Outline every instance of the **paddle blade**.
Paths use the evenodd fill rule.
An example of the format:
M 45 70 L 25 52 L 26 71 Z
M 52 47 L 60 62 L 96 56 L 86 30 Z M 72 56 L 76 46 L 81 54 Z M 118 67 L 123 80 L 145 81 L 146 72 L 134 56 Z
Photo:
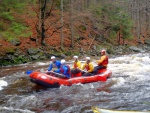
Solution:
M 98 109 L 97 107 L 93 106 L 91 107 L 94 113 L 101 113 Z
M 26 72 L 27 76 L 28 75 L 32 73 L 33 71 L 34 70 L 29 70 L 27 71 Z

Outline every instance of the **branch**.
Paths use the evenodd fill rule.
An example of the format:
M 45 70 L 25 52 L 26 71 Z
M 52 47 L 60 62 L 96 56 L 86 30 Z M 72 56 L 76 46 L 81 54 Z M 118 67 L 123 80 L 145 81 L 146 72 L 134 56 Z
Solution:
M 91 43 L 90 44 L 89 48 L 87 49 L 89 50 L 91 46 L 92 45 L 94 40 L 95 40 L 96 36 L 95 35 Z
M 60 19 L 59 19 L 57 20 L 50 25 L 49 25 L 47 29 L 44 30 L 47 31 L 52 25 L 57 23 Z
M 31 20 L 35 27 L 36 25 L 37 27 L 37 22 L 35 22 L 32 18 L 28 12 L 28 15 L 27 15 Z
M 54 30 L 50 36 L 46 38 L 52 37 L 51 36 L 60 29 L 63 27 L 61 26 L 59 27 L 55 30 Z
M 38 13 L 34 7 L 35 6 L 30 5 L 30 6 L 35 13 L 36 13 L 36 14 L 38 18 Z
M 47 17 L 44 19 L 45 22 L 48 17 L 49 19 L 49 15 L 50 16 L 52 11 L 55 7 L 54 3 L 56 3 L 54 1 L 56 0 L 53 0 L 52 3 L 52 5 L 49 12 L 48 13 Z

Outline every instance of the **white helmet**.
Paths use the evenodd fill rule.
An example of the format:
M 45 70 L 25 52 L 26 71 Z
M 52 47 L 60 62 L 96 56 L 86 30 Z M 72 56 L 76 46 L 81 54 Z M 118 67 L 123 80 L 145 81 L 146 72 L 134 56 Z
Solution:
M 107 51 L 103 49 L 102 51 L 101 49 L 101 53 L 105 54 L 106 52 Z
M 66 62 L 63 58 L 61 61 L 61 64 L 65 64 Z
M 90 57 L 86 57 L 86 60 L 90 60 Z
M 51 60 L 56 58 L 57 57 L 53 56 L 52 55 Z
M 77 59 L 78 59 L 78 56 L 75 56 L 72 58 Z

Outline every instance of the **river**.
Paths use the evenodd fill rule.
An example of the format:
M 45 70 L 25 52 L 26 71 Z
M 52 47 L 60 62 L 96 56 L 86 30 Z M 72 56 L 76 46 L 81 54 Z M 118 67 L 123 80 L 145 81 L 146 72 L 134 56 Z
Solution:
M 100 82 L 84 84 L 79 84 L 70 86 L 62 86 L 59 88 L 52 88 L 46 89 L 35 85 L 35 84 L 31 83 L 29 77 L 25 73 L 25 71 L 30 70 L 36 70 L 43 71 L 47 69 L 49 62 L 47 61 L 30 63 L 14 66 L 1 67 L 0 70 L 0 112 L 3 113 L 92 113 L 91 106 L 97 106 L 101 108 L 121 110 L 134 110 L 145 111 L 150 110 L 150 53 L 138 53 L 140 54 L 125 55 L 121 56 L 117 56 L 109 59 L 109 63 L 108 68 L 113 71 L 112 77 L 105 82 Z

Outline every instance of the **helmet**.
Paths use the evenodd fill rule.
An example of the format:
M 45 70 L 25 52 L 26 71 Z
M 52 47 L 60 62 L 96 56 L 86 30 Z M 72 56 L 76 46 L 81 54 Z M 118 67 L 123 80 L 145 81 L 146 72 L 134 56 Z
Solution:
M 52 55 L 51 60 L 56 58 L 57 57 L 53 56 Z
M 61 61 L 61 64 L 65 64 L 66 62 L 63 58 Z
M 72 58 L 77 59 L 78 59 L 78 56 L 75 56 Z
M 90 60 L 90 57 L 86 57 L 86 60 Z
M 101 50 L 101 53 L 106 53 L 106 50 L 102 49 L 104 50 Z

